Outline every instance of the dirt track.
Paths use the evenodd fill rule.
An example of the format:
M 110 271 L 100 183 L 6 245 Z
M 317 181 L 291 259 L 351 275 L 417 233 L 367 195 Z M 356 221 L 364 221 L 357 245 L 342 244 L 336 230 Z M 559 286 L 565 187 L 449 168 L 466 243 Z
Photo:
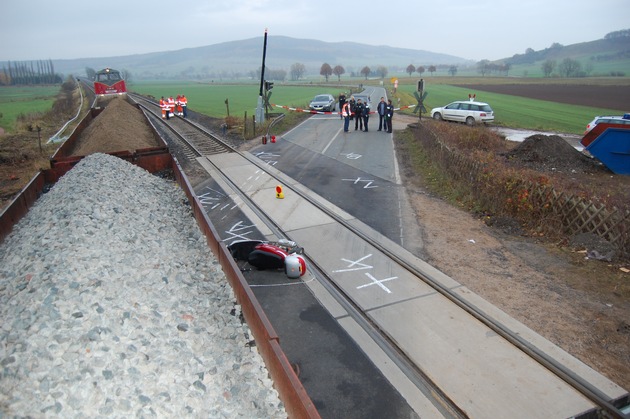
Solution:
M 575 105 L 604 108 L 618 111 L 621 113 L 626 112 L 630 112 L 630 86 L 625 85 L 613 86 L 542 84 L 477 84 L 473 85 L 459 85 L 459 87 L 464 87 L 474 90 L 484 91 L 503 94 L 520 96 L 530 98 L 557 102 Z

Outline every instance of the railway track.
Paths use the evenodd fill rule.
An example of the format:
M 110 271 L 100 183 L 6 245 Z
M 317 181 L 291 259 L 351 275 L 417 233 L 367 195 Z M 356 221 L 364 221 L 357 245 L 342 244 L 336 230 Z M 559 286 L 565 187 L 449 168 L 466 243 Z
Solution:
M 172 117 L 167 120 L 162 120 L 161 111 L 157 103 L 145 97 L 135 94 L 127 93 L 140 107 L 155 126 L 157 123 L 172 133 L 178 145 L 183 147 L 182 151 L 187 159 L 193 160 L 198 157 L 229 152 L 235 152 L 236 150 L 216 135 L 205 128 L 200 126 L 189 120 L 178 117 Z
M 560 379 L 564 384 L 577 392 L 592 403 L 593 408 L 579 417 L 598 417 L 593 415 L 616 418 L 629 418 L 628 407 L 630 401 L 627 395 L 614 401 L 594 385 L 512 329 L 501 322 L 429 272 L 418 267 L 416 262 L 403 256 L 336 212 L 303 189 L 286 186 L 294 194 L 330 218 L 343 229 L 356 237 L 366 246 L 377 250 L 392 263 L 448 300 L 452 304 L 508 342 L 528 357 Z M 322 265 L 316 258 L 310 258 L 307 248 L 306 255 L 310 270 L 319 282 L 390 358 L 393 362 L 444 417 L 459 418 L 468 417 L 467 409 L 449 395 L 423 367 L 416 364 L 405 348 L 400 347 L 395 337 L 382 327 L 379 323 L 347 289 L 340 285 L 327 267 Z M 138 102 L 153 124 L 162 126 L 171 132 L 187 158 L 191 160 L 223 153 L 235 153 L 262 172 L 272 177 L 274 182 L 283 183 L 282 179 L 270 173 L 268 164 L 248 154 L 239 152 L 216 135 L 191 121 L 176 117 L 164 122 L 157 104 L 141 96 L 133 95 L 133 99 Z M 232 180 L 230 174 L 210 159 L 206 159 L 206 164 L 211 166 L 213 171 L 254 213 L 277 238 L 291 239 L 290 234 L 283 230 L 282 225 L 265 211 L 237 181 Z

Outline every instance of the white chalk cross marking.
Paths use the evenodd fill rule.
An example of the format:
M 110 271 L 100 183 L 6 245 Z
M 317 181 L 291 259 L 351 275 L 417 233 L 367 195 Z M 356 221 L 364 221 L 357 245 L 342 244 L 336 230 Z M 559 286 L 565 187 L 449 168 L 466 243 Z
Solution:
M 372 269 L 373 266 L 361 263 L 363 261 L 368 258 L 372 256 L 372 254 L 369 254 L 355 261 L 343 258 L 341 260 L 348 263 L 347 269 L 334 270 L 333 273 L 344 272 L 359 271 L 357 270 Z
M 379 287 L 389 294 L 390 293 L 392 293 L 390 289 L 383 285 L 383 282 L 385 282 L 393 280 L 399 278 L 397 277 L 392 277 L 378 280 L 373 276 L 369 273 L 365 273 L 365 275 L 372 281 L 368 283 L 357 287 L 357 289 L 361 289 L 374 285 L 380 286 Z
M 239 221 L 228 230 L 224 232 L 228 234 L 228 237 L 222 240 L 226 242 L 229 240 L 237 241 L 238 240 L 251 240 L 247 236 L 251 234 L 255 225 L 243 225 L 243 221 Z

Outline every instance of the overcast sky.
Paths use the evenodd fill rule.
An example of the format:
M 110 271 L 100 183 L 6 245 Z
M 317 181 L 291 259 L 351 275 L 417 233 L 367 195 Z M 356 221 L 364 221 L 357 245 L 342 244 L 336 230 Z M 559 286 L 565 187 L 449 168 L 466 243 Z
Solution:
M 262 38 L 267 27 L 269 37 L 278 36 L 334 42 L 348 41 L 376 45 L 425 50 L 474 60 L 506 58 L 529 49 L 541 50 L 556 42 L 564 45 L 600 39 L 610 32 L 630 28 L 630 0 L 466 0 L 404 1 L 358 0 L 211 0 L 207 1 L 123 0 L 6 0 L 0 10 L 0 61 L 16 60 L 64 59 L 117 56 L 176 50 L 256 37 Z

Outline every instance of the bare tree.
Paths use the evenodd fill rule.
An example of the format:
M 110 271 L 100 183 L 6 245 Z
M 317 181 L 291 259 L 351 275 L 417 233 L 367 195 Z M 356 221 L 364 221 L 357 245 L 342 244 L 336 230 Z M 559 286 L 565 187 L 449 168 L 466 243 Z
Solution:
M 416 68 L 416 72 L 420 75 L 422 75 L 426 70 L 424 66 L 419 66 Z
M 132 83 L 133 79 L 132 74 L 129 70 L 125 69 L 122 69 L 121 72 L 121 76 L 125 81 L 127 84 Z
M 560 74 L 566 77 L 574 77 L 579 75 L 581 68 L 581 63 L 578 61 L 570 58 L 566 58 L 559 64 L 558 69 Z
M 338 77 L 338 81 L 340 81 L 340 77 L 345 73 L 345 71 L 344 67 L 340 65 L 336 65 L 333 69 L 333 74 L 334 74 Z
M 436 70 L 436 66 L 435 65 L 431 65 L 428 68 L 428 70 L 431 74 L 432 76 L 433 74 Z
M 34 62 L 7 62 L 8 68 L 3 68 L 3 72 L 8 76 L 4 79 L 10 82 L 11 85 L 38 84 L 53 84 L 62 82 L 61 76 L 54 73 L 54 67 L 51 60 L 46 61 L 38 61 L 36 66 Z M 37 71 L 36 72 L 35 66 L 37 67 Z
M 371 71 L 369 67 L 367 65 L 360 70 L 360 74 L 361 74 L 365 77 L 366 81 Z
M 383 79 L 387 76 L 388 72 L 388 71 L 387 67 L 380 65 L 382 66 L 378 66 L 376 72 L 380 77 L 382 79 Z
M 329 76 L 333 74 L 333 71 L 331 66 L 327 63 L 323 63 L 320 70 L 320 75 L 324 76 L 326 80 L 327 83 L 329 79 Z
M 477 63 L 478 70 L 481 75 L 484 76 L 490 71 L 490 61 L 486 59 L 482 60 Z
M 298 80 L 304 76 L 305 72 L 305 65 L 301 63 L 294 63 L 291 67 L 290 71 L 290 75 L 292 80 Z
M 412 72 L 413 74 L 416 70 L 415 66 L 414 66 L 411 64 L 409 64 L 406 69 L 406 71 L 409 75 L 411 78 Z
M 552 71 L 556 69 L 556 60 L 545 60 L 540 67 L 542 70 L 545 77 L 549 77 L 554 72 Z

